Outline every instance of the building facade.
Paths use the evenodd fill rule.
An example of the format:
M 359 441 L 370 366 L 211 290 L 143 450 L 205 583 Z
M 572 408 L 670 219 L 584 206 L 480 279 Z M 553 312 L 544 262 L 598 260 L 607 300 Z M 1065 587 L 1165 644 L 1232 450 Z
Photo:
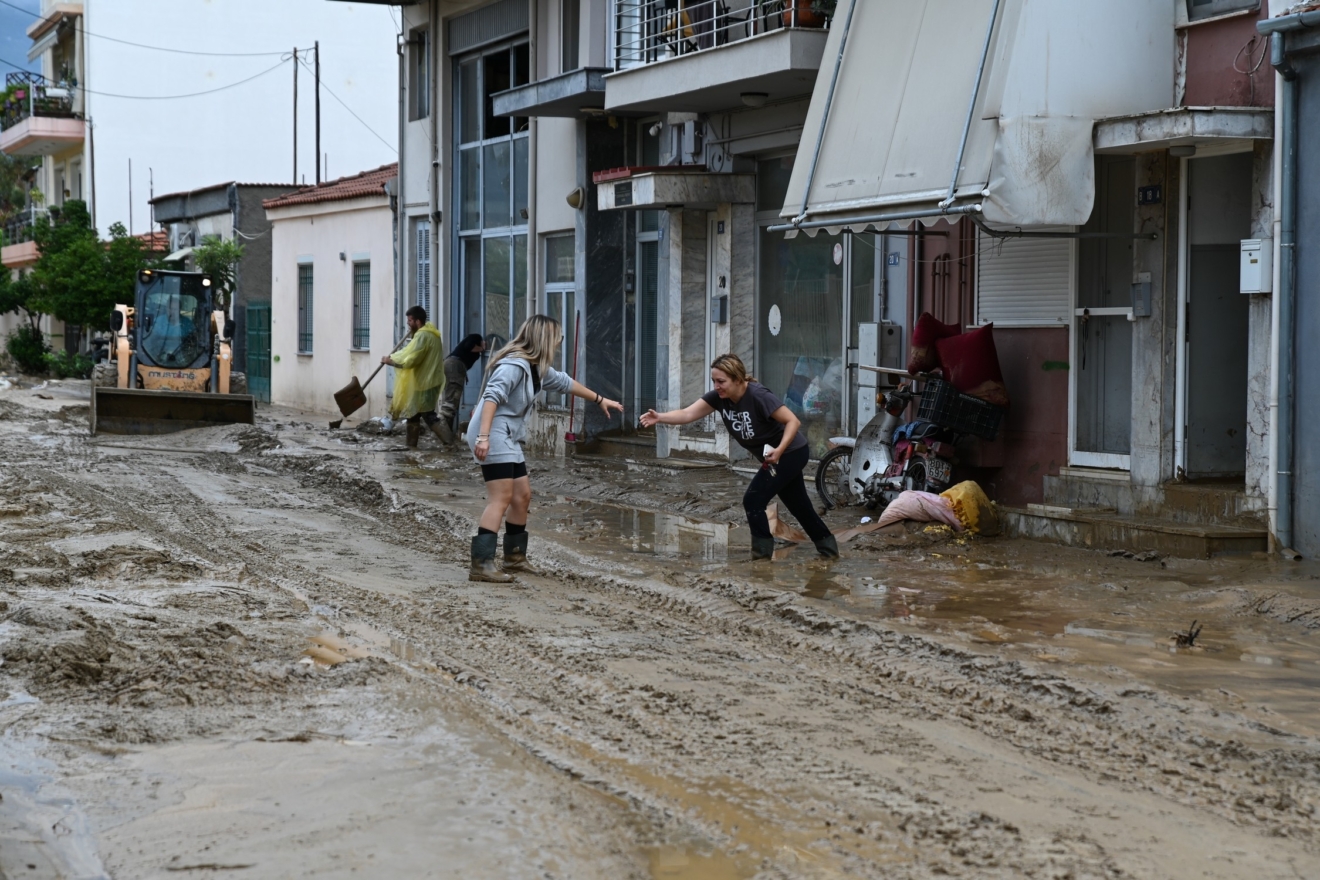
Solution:
M 264 201 L 271 228 L 270 400 L 308 412 L 337 414 L 333 394 L 357 375 L 363 382 L 395 347 L 398 308 L 395 267 L 396 230 L 394 190 L 399 169 L 391 165 L 316 186 L 305 187 Z M 381 375 L 366 388 L 367 404 L 354 418 L 383 416 L 388 410 L 389 376 Z
M 801 4 L 565 0 L 431 1 L 405 5 L 400 71 L 405 108 L 401 186 L 412 229 L 403 246 L 411 291 L 424 282 L 454 335 L 476 331 L 502 340 L 531 309 L 579 316 L 578 368 L 586 382 L 626 401 L 628 426 L 646 409 L 684 405 L 706 390 L 712 354 L 732 349 L 798 413 L 818 454 L 835 434 L 854 432 L 873 412 L 874 390 L 854 364 L 903 365 L 914 317 L 925 310 L 970 329 L 992 323 L 1012 406 L 998 442 L 967 447 L 962 462 L 1004 504 L 1182 522 L 1207 540 L 1263 541 L 1275 500 L 1273 399 L 1276 305 L 1269 282 L 1247 291 L 1237 272 L 1248 247 L 1272 249 L 1275 197 L 1274 78 L 1257 24 L 1272 13 L 1260 0 L 1134 0 L 1069 8 L 1039 0 L 839 2 L 828 18 Z M 729 446 L 713 423 L 634 436 L 659 454 L 729 455 Z M 1037 510 L 1022 528 L 1049 534 L 1059 526 Z M 589 412 L 588 436 L 614 429 Z
M 167 232 L 169 243 L 167 259 L 186 269 L 195 270 L 194 249 L 209 239 L 238 242 L 243 248 L 242 257 L 235 269 L 235 286 L 231 310 L 235 323 L 234 356 L 233 369 L 246 373 L 251 393 L 261 401 L 270 401 L 270 320 L 272 304 L 272 227 L 263 206 L 264 201 L 288 192 L 293 188 L 286 184 L 248 184 L 228 182 L 186 192 L 166 194 L 151 200 L 153 219 Z

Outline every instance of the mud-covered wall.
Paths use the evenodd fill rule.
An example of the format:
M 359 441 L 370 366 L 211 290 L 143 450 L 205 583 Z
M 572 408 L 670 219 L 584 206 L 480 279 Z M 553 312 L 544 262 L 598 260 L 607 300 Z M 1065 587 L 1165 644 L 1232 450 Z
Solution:
M 980 446 L 980 457 L 972 460 L 984 466 L 974 469 L 974 477 L 983 482 L 983 488 L 999 503 L 1017 506 L 1044 501 L 1044 477 L 1056 474 L 1067 462 L 1067 433 L 1069 374 L 1069 334 L 1067 328 L 995 328 L 994 335 L 1001 367 L 1012 404 L 1002 424 L 998 441 Z
M 1262 3 L 1258 16 L 1244 15 L 1185 26 L 1180 33 L 1185 55 L 1185 87 L 1182 105 L 1199 107 L 1218 106 L 1246 106 L 1269 107 L 1274 105 L 1274 72 L 1268 60 L 1268 39 L 1257 33 L 1256 26 L 1258 18 L 1269 18 L 1268 3 Z

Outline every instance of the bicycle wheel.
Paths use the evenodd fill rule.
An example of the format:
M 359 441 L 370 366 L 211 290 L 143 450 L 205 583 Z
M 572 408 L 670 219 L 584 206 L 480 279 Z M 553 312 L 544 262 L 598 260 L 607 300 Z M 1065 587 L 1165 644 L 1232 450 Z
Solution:
M 852 448 L 845 446 L 837 446 L 825 454 L 819 462 L 815 479 L 817 493 L 827 510 L 839 507 L 855 505 L 858 501 L 857 496 L 852 492 L 850 475 Z

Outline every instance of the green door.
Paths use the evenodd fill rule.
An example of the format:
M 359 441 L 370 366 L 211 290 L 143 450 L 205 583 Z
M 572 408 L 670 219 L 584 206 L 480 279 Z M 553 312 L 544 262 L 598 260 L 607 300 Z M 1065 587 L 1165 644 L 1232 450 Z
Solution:
M 246 305 L 246 361 L 249 392 L 260 401 L 269 403 L 271 399 L 271 302 L 255 302 Z

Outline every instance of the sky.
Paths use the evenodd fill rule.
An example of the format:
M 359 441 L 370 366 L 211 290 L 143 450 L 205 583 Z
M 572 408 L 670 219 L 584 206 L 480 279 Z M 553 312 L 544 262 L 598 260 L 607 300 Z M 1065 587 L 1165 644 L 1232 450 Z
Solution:
M 82 81 L 94 140 L 94 174 L 86 171 L 85 193 L 95 187 L 97 225 L 104 234 L 112 222 L 129 223 L 131 180 L 133 232 L 147 231 L 150 193 L 161 195 L 233 181 L 249 183 L 293 183 L 293 47 L 310 66 L 312 45 L 320 41 L 322 77 L 322 161 L 332 179 L 397 161 L 398 115 L 397 9 L 382 5 L 324 0 L 85 0 L 87 71 Z M 300 69 L 298 88 L 298 179 L 316 179 L 314 77 L 309 69 Z M 1 0 L 4 46 L 0 59 L 25 62 L 28 42 L 22 33 L 31 20 L 8 4 L 36 7 L 39 0 Z
M 28 26 L 35 18 L 40 5 L 40 0 L 8 0 L 12 5 L 0 4 L 0 59 L 33 71 L 39 71 L 39 63 L 27 61 L 27 51 L 31 44 L 25 33 Z M 7 64 L 0 66 L 7 72 L 15 69 Z M 21 7 L 30 11 L 25 13 L 14 7 Z

